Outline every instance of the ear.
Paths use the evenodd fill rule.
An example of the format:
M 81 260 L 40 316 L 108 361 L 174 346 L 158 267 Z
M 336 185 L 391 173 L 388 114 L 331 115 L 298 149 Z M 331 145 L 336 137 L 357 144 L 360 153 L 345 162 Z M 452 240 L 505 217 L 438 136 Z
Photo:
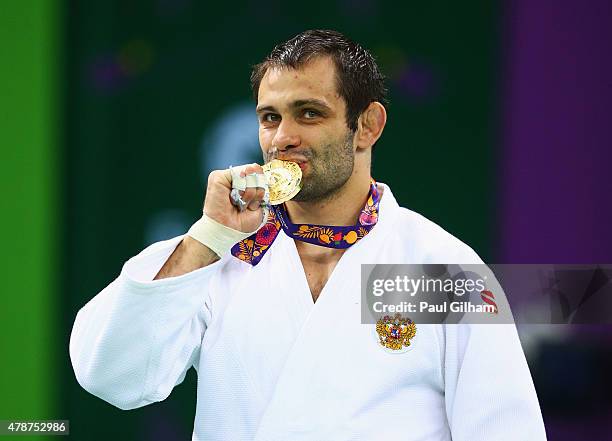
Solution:
M 370 149 L 380 137 L 386 124 L 387 117 L 385 108 L 380 102 L 372 102 L 361 114 L 358 120 L 358 125 L 356 135 L 356 145 L 358 149 Z

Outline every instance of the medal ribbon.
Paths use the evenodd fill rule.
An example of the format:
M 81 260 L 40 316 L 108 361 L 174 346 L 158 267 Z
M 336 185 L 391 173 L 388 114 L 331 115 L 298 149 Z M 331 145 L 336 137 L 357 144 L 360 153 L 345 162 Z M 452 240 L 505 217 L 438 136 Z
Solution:
M 255 233 L 247 238 L 237 243 L 232 247 L 231 252 L 235 257 L 254 266 L 258 264 L 265 253 L 273 243 L 281 229 L 290 237 L 294 239 L 329 248 L 344 249 L 348 248 L 367 235 L 377 222 L 380 196 L 376 183 L 372 178 L 367 201 L 359 216 L 357 224 L 350 226 L 333 226 L 306 224 L 292 224 L 283 204 L 271 207 L 266 224 Z

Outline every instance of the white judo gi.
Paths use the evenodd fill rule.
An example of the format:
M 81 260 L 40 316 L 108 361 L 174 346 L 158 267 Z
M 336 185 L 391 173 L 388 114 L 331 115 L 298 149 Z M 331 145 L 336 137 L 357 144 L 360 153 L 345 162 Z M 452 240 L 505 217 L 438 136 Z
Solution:
M 257 267 L 240 261 L 229 254 L 212 265 L 175 278 L 152 280 L 182 238 L 155 243 L 127 262 L 118 278 L 80 309 L 71 334 L 70 354 L 77 380 L 89 392 L 122 409 L 132 409 L 165 399 L 193 365 L 198 373 L 197 409 L 192 440 L 325 441 L 371 441 L 400 439 L 410 441 L 540 441 L 546 439 L 541 413 L 530 374 L 514 325 L 418 325 L 412 348 L 404 353 L 390 353 L 378 344 L 373 325 L 361 324 L 360 264 L 367 263 L 482 263 L 473 250 L 424 217 L 399 206 L 388 187 L 384 186 L 377 224 L 368 235 L 346 251 L 314 304 L 294 241 L 281 232 Z

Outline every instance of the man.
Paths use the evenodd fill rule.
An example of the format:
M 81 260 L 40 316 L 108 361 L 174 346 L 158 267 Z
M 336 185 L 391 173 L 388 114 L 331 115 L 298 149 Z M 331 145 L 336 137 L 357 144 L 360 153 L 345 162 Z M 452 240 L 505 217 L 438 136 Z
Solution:
M 513 325 L 421 325 L 410 351 L 389 353 L 373 337 L 373 325 L 360 324 L 360 266 L 364 263 L 482 263 L 468 246 L 418 214 L 398 206 L 389 187 L 371 180 L 371 152 L 386 123 L 384 80 L 371 54 L 336 31 L 307 31 L 276 47 L 262 64 L 256 65 L 251 77 L 259 121 L 259 137 L 264 157 L 297 162 L 302 173 L 302 188 L 293 199 L 269 209 L 260 164 L 210 173 L 202 217 L 186 235 L 152 245 L 126 263 L 119 277 L 81 309 L 77 316 L 69 347 L 77 380 L 87 390 L 122 409 L 132 409 L 165 399 L 193 364 L 198 373 L 198 401 L 193 440 L 455 440 L 545 440 L 544 428 L 531 377 Z

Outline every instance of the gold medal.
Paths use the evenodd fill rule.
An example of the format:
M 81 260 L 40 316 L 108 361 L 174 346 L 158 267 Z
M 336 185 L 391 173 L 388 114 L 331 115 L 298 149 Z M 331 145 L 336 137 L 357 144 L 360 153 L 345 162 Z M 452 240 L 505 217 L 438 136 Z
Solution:
M 301 184 L 302 172 L 298 164 L 294 162 L 276 159 L 274 159 L 263 166 L 263 170 L 267 180 L 269 189 L 269 197 L 271 205 L 279 205 L 293 198 L 301 189 Z

